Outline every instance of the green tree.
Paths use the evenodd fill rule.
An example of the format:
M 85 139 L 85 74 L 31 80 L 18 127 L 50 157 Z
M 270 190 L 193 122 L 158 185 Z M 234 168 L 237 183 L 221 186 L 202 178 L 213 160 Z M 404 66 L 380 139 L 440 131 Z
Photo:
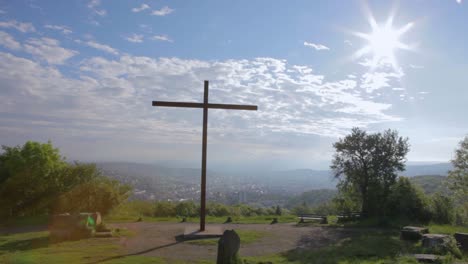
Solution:
M 46 212 L 51 203 L 64 188 L 62 178 L 63 172 L 68 166 L 65 160 L 60 154 L 58 149 L 53 147 L 50 141 L 44 144 L 36 142 L 28 141 L 22 146 L 10 147 L 6 146 L 2 146 L 3 152 L 0 156 L 0 201 L 1 211 L 8 216 L 12 216 L 34 214 Z
M 123 184 L 116 180 L 113 180 L 101 175 L 97 170 L 91 173 L 98 175 L 95 178 L 76 185 L 59 197 L 55 204 L 54 211 L 56 213 L 73 212 L 99 212 L 104 215 L 108 213 L 111 209 L 127 199 L 130 195 L 131 187 L 127 185 Z
M 387 130 L 382 133 L 367 134 L 366 132 L 358 128 L 353 128 L 351 134 L 345 137 L 334 144 L 335 152 L 331 167 L 334 173 L 334 176 L 340 180 L 338 187 L 341 192 L 346 191 L 350 191 L 358 193 L 360 197 L 361 207 L 361 215 L 366 216 L 380 213 L 384 215 L 387 201 L 390 191 L 390 187 L 395 183 L 398 171 L 403 171 L 405 167 L 405 157 L 409 150 L 408 139 L 399 137 L 397 131 Z
M 52 212 L 99 211 L 105 214 L 110 209 L 128 197 L 130 187 L 104 177 L 94 164 L 68 164 L 57 148 L 54 148 L 51 142 L 43 143 L 28 141 L 22 146 L 11 147 L 3 146 L 3 152 L 0 156 L 0 213 L 7 217 L 27 215 L 34 215 Z
M 454 196 L 457 208 L 456 209 L 456 220 L 457 224 L 466 225 L 468 224 L 468 201 L 466 197 L 468 197 L 468 136 L 464 136 L 466 137 L 459 143 L 459 147 L 455 151 L 455 156 L 452 160 L 453 170 L 450 171 L 448 177 L 448 184 L 450 189 L 454 192 Z
M 453 166 L 453 170 L 450 171 L 448 177 L 451 190 L 455 192 L 458 197 L 464 197 L 464 198 L 468 197 L 468 136 L 464 136 L 466 137 L 459 143 L 459 148 L 455 150 L 455 157 L 451 162 Z
M 437 193 L 432 196 L 431 207 L 431 217 L 432 221 L 433 221 L 440 224 L 451 224 L 454 222 L 455 218 L 455 210 L 453 201 L 451 198 L 440 193 Z
M 408 178 L 404 177 L 399 177 L 396 183 L 392 186 L 387 206 L 388 208 L 388 214 L 392 216 L 409 220 L 417 220 L 423 222 L 428 222 L 431 216 L 429 206 L 429 201 L 423 191 L 418 187 L 412 184 Z

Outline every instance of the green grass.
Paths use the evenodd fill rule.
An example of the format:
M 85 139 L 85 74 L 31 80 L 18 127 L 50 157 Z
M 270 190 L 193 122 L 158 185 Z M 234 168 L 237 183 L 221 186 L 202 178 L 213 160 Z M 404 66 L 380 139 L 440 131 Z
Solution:
M 412 257 L 407 254 L 424 253 L 431 253 L 423 249 L 420 242 L 414 243 L 400 240 L 398 230 L 390 230 L 386 229 L 370 231 L 363 230 L 353 235 L 323 248 L 311 249 L 298 249 L 272 255 L 256 257 L 240 257 L 248 263 L 272 262 L 276 264 L 289 263 L 303 264 L 307 263 L 336 264 L 356 264 L 360 263 L 367 264 L 382 264 L 399 263 L 404 264 L 419 263 Z M 460 263 L 464 263 L 468 261 L 468 256 L 465 255 Z M 450 263 L 454 258 L 450 256 L 446 263 Z
M 271 223 L 274 218 L 278 219 L 279 223 L 286 223 L 297 222 L 297 217 L 293 215 L 284 215 L 280 216 L 273 215 L 269 216 L 260 216 L 242 217 L 244 216 L 236 217 L 232 217 L 232 224 L 267 224 Z M 135 222 L 140 217 L 133 215 L 112 215 L 104 218 L 106 223 L 116 223 L 131 222 Z M 142 217 L 143 222 L 181 222 L 183 218 L 177 217 Z M 227 217 L 220 217 L 206 216 L 206 223 L 212 223 L 221 224 L 226 222 Z M 199 217 L 189 217 L 185 219 L 187 222 L 194 223 L 199 222 Z
M 49 219 L 48 215 L 39 215 L 37 216 L 17 217 L 4 220 L 0 223 L 0 227 L 16 227 L 33 226 L 37 226 L 46 225 Z
M 111 243 L 106 239 L 88 239 L 76 241 L 70 241 L 58 243 L 50 243 L 49 238 L 49 233 L 46 231 L 38 232 L 20 233 L 0 236 L 0 263 L 7 264 L 63 263 L 71 264 L 78 263 L 92 263 L 107 258 L 116 257 L 123 253 L 117 244 Z M 131 256 L 127 257 L 112 259 L 104 263 L 163 263 L 161 259 L 139 256 Z M 127 234 L 123 229 L 121 235 Z
M 367 233 L 355 237 L 344 239 L 336 243 L 324 248 L 307 250 L 293 250 L 285 253 L 262 257 L 251 257 L 241 258 L 248 261 L 248 263 L 256 263 L 269 261 L 275 263 L 295 263 L 299 264 L 308 263 L 339 264 L 364 263 L 368 264 L 387 263 L 417 263 L 414 259 L 406 257 L 400 257 L 399 254 L 402 249 L 401 241 L 393 234 L 383 233 Z
M 428 224 L 429 231 L 430 233 L 439 234 L 448 234 L 452 235 L 457 232 L 466 233 L 468 233 L 468 227 L 457 226 L 449 225 L 444 225 L 430 224 L 429 226 Z
M 251 230 L 235 230 L 238 235 L 239 235 L 241 243 L 241 245 L 244 245 L 253 243 L 265 237 L 270 235 L 270 233 L 266 232 Z M 219 239 L 217 238 L 212 238 L 208 239 L 201 239 L 186 241 L 186 243 L 197 245 L 217 245 Z

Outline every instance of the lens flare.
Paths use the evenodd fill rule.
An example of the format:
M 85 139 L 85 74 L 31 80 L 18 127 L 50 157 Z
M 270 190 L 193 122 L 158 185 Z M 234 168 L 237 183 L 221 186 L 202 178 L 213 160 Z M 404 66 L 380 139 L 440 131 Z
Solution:
M 393 18 L 391 15 L 386 22 L 387 23 L 378 25 L 372 15 L 369 17 L 369 21 L 371 28 L 371 32 L 369 33 L 353 32 L 353 34 L 368 41 L 368 44 L 359 50 L 354 54 L 354 58 L 359 58 L 367 54 L 372 54 L 373 58 L 371 64 L 374 68 L 380 65 L 384 65 L 390 63 L 396 70 L 397 66 L 397 61 L 395 55 L 395 51 L 399 49 L 408 50 L 412 49 L 410 46 L 400 41 L 400 37 L 407 32 L 413 27 L 414 23 L 409 23 L 399 29 L 393 28 Z

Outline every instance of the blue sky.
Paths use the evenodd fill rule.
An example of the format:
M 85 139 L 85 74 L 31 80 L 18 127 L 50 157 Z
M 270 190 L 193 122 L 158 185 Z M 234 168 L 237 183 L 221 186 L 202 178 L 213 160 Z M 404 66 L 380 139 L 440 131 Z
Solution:
M 210 102 L 256 104 L 260 110 L 256 112 L 210 110 L 208 159 L 211 166 L 267 166 L 271 168 L 326 168 L 333 153 L 332 143 L 349 132 L 352 127 L 358 126 L 373 132 L 389 128 L 398 130 L 401 135 L 410 138 L 411 150 L 407 158 L 411 161 L 449 161 L 458 142 L 467 134 L 468 67 L 466 50 L 468 17 L 467 3 L 455 0 L 433 1 L 177 1 L 110 1 L 45 1 L 20 0 L 0 2 L 0 144 L 7 145 L 23 144 L 26 140 L 53 141 L 69 160 L 104 161 L 136 161 L 145 162 L 170 161 L 189 166 L 198 166 L 201 152 L 201 111 L 194 109 L 160 109 L 151 106 L 151 100 L 202 101 L 203 80 L 210 80 Z M 394 18 L 387 31 L 382 31 L 389 17 Z M 375 18 L 376 26 L 372 27 L 370 16 Z M 367 52 L 358 52 L 368 45 Z

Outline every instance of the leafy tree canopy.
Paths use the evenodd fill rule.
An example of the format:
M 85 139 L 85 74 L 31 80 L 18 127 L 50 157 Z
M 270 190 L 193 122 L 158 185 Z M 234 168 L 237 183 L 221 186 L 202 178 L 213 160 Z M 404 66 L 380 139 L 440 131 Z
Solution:
M 388 130 L 381 133 L 370 134 L 358 128 L 353 128 L 351 134 L 345 137 L 334 144 L 335 152 L 331 167 L 334 172 L 335 177 L 339 179 L 338 187 L 340 191 L 352 192 L 358 194 L 361 202 L 361 213 L 365 216 L 371 214 L 386 213 L 380 211 L 386 207 L 381 205 L 386 203 L 390 192 L 390 188 L 396 181 L 398 171 L 403 171 L 405 167 L 406 155 L 409 150 L 408 138 L 399 137 L 396 131 Z
M 451 161 L 454 168 L 453 170 L 449 172 L 449 180 L 450 188 L 460 197 L 468 197 L 468 135 L 459 143 L 459 148 L 455 150 L 455 158 Z
M 3 151 L 0 155 L 0 215 L 9 216 L 32 215 L 65 210 L 69 211 L 82 210 L 100 211 L 104 213 L 127 197 L 129 187 L 104 177 L 94 164 L 69 164 L 60 154 L 59 149 L 53 147 L 51 142 L 43 143 L 28 141 L 22 146 L 11 147 L 2 146 Z

